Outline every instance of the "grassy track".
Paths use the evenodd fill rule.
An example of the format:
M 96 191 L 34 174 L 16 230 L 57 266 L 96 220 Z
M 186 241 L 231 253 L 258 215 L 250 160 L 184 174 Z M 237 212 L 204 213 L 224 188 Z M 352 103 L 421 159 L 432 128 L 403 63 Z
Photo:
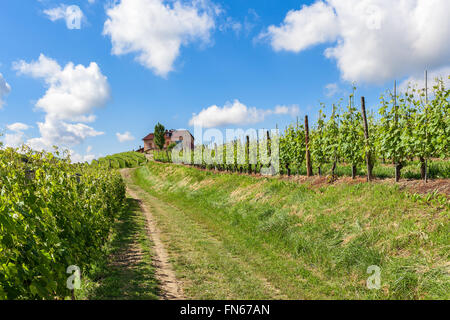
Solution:
M 204 299 L 236 299 L 240 298 L 247 299 L 270 298 L 280 296 L 275 288 L 271 288 L 268 282 L 254 274 L 242 257 L 234 256 L 222 241 L 214 237 L 214 235 L 182 211 L 140 189 L 130 181 L 130 187 L 139 192 L 141 198 L 147 205 L 158 222 L 158 226 L 162 233 L 162 239 L 167 245 L 172 257 L 172 262 L 179 278 L 184 285 L 187 298 Z
M 329 298 L 346 299 L 449 299 L 450 285 L 449 276 L 450 230 L 448 206 L 414 201 L 394 186 L 379 184 L 342 185 L 317 188 L 279 180 L 206 172 L 180 166 L 154 163 L 135 170 L 133 181 L 127 181 L 133 188 L 142 187 L 140 195 L 151 209 L 162 233 L 162 239 L 168 248 L 177 275 L 182 282 L 187 298 L 210 299 L 228 298 L 233 299 L 325 299 Z M 367 268 L 372 265 L 381 267 L 381 290 L 368 290 L 366 286 Z
M 155 271 L 152 264 L 153 252 L 148 238 L 145 218 L 140 209 L 138 201 L 134 199 L 127 198 L 127 206 L 118 219 L 113 230 L 110 241 L 105 249 L 109 253 L 104 260 L 98 262 L 98 264 L 91 274 L 85 276 L 82 280 L 82 286 L 81 290 L 77 291 L 77 299 L 103 300 L 108 299 L 118 299 L 122 300 L 135 299 L 157 299 L 159 294 L 158 284 L 155 275 Z

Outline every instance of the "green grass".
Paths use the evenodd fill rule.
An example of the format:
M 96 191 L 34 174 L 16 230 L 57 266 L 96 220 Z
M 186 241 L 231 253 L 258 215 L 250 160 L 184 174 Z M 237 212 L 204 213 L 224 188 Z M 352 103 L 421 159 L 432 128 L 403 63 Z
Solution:
M 104 259 L 100 260 L 97 265 L 90 274 L 84 275 L 82 279 L 82 288 L 76 291 L 76 299 L 102 300 L 119 299 L 119 300 L 138 299 L 154 300 L 158 298 L 158 283 L 155 277 L 155 271 L 152 265 L 152 253 L 146 227 L 146 221 L 136 200 L 127 198 L 127 208 L 121 214 L 112 232 L 110 241 L 105 249 L 105 254 Z
M 151 205 L 170 251 L 177 274 L 185 283 L 185 292 L 189 298 L 208 299 L 224 298 L 237 299 L 263 299 L 267 298 L 310 299 L 450 299 L 450 284 L 449 275 L 450 231 L 448 203 L 443 205 L 415 200 L 394 186 L 375 184 L 340 185 L 318 188 L 275 179 L 207 172 L 176 165 L 151 163 L 134 171 L 134 180 L 147 194 L 145 200 Z M 370 290 L 366 288 L 367 268 L 372 265 L 381 267 L 381 290 Z

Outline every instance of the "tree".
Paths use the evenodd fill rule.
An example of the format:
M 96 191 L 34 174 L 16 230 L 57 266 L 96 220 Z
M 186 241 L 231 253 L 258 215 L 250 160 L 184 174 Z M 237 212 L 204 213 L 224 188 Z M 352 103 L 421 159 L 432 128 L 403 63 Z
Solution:
M 157 147 L 161 150 L 164 148 L 165 140 L 165 127 L 161 124 L 158 122 L 154 129 L 154 141 Z

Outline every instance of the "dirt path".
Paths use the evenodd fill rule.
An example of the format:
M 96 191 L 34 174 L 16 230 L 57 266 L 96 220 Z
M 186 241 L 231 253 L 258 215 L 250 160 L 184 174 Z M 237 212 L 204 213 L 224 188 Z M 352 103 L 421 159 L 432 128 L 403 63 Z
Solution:
M 147 227 L 149 236 L 154 245 L 153 248 L 155 252 L 154 266 L 156 269 L 156 276 L 160 283 L 161 289 L 161 298 L 165 300 L 178 300 L 185 299 L 183 291 L 176 277 L 172 267 L 169 261 L 169 256 L 161 240 L 160 233 L 155 220 L 153 217 L 151 212 L 140 198 L 137 192 L 127 187 L 127 193 L 134 199 L 138 201 L 142 211 L 147 220 Z M 130 179 L 131 169 L 125 169 L 120 172 L 125 178 Z

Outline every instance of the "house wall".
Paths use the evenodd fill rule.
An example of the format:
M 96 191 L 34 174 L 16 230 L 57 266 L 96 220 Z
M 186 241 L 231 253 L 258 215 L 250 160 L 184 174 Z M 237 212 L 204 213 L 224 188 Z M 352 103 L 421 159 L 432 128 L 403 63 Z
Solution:
M 189 148 L 193 149 L 194 147 L 194 140 L 191 135 L 187 130 L 181 130 L 179 131 L 174 131 L 172 134 L 171 140 L 176 143 L 177 142 L 182 141 L 184 149 L 185 148 Z
M 151 150 L 155 149 L 156 147 L 154 143 L 153 139 L 151 140 L 144 140 L 144 151 Z
M 194 140 L 190 134 L 187 130 L 182 130 L 178 131 L 168 132 L 165 135 L 165 141 L 164 148 L 167 148 L 170 144 L 174 142 L 176 143 L 180 141 L 183 141 L 183 147 L 185 147 L 193 149 L 194 147 Z M 157 149 L 157 147 L 154 141 L 154 138 L 144 139 L 144 151 L 152 150 Z

